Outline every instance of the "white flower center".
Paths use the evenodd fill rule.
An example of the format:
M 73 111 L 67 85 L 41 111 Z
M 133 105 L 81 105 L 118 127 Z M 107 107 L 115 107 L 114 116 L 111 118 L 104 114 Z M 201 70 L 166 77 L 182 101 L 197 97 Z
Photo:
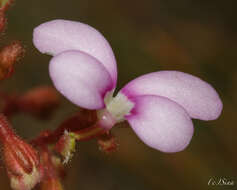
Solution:
M 104 120 L 103 121 L 103 122 L 107 122 L 103 119 L 105 118 L 109 118 L 109 123 L 107 124 L 111 123 L 111 119 L 113 119 L 115 124 L 116 123 L 121 122 L 125 120 L 124 117 L 125 115 L 129 115 L 130 113 L 130 112 L 134 106 L 134 103 L 129 100 L 126 96 L 121 93 L 118 93 L 115 97 L 111 96 L 113 95 L 113 91 L 109 92 L 108 92 L 105 97 L 104 100 L 106 107 L 105 109 L 99 110 L 97 112 L 99 118 Z M 108 116 L 109 113 L 110 117 L 110 119 Z M 106 117 L 105 116 L 106 114 Z

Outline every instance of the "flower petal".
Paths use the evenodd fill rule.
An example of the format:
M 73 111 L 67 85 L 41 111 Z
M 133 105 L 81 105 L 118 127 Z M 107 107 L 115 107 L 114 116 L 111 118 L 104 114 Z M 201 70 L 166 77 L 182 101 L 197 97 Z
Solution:
M 157 95 L 166 97 L 176 102 L 185 108 L 191 117 L 194 118 L 204 120 L 213 120 L 219 117 L 222 110 L 222 103 L 217 93 L 212 86 L 205 82 L 199 78 L 182 72 L 174 71 L 163 71 L 159 72 L 156 72 L 144 75 L 135 79 L 127 84 L 121 91 L 128 97 L 133 97 L 143 95 Z
M 79 22 L 63 20 L 53 20 L 40 25 L 34 29 L 33 38 L 33 42 L 36 48 L 42 53 L 47 53 L 51 55 L 55 55 L 64 51 L 69 50 L 79 50 L 87 53 L 96 58 L 103 64 L 110 74 L 115 88 L 117 77 L 117 70 L 116 61 L 112 50 L 109 44 L 102 34 L 95 29 L 88 25 Z
M 91 56 L 83 52 L 74 50 L 72 51 L 67 51 L 57 55 L 51 59 L 49 67 L 50 76 L 56 88 L 67 98 L 72 102 L 77 105 L 84 108 L 89 109 L 99 109 L 104 107 L 104 97 L 107 91 L 112 90 L 113 86 L 111 78 L 108 72 L 102 64 L 98 60 Z
M 164 152 L 177 152 L 183 150 L 189 143 L 192 137 L 193 133 L 193 125 L 191 119 L 188 114 L 183 108 L 183 107 L 165 97 L 156 96 L 150 95 L 145 96 L 140 96 L 130 99 L 132 101 L 136 104 L 132 111 L 130 115 L 126 116 L 126 118 L 133 129 L 143 142 L 149 146 Z

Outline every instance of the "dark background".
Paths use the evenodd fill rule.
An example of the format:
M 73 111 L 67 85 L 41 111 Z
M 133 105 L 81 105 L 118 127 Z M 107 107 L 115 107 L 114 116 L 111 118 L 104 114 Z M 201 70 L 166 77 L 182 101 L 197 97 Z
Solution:
M 50 57 L 39 53 L 32 45 L 32 31 L 37 25 L 50 20 L 59 18 L 79 21 L 89 24 L 102 32 L 113 48 L 117 61 L 119 70 L 118 83 L 119 88 L 135 77 L 150 72 L 162 70 L 178 70 L 198 76 L 213 85 L 223 101 L 224 107 L 221 117 L 215 121 L 194 121 L 195 127 L 195 133 L 191 143 L 185 151 L 173 154 L 166 154 L 152 149 L 143 144 L 130 128 L 115 127 L 113 130 L 120 143 L 118 152 L 111 155 L 106 155 L 101 152 L 93 141 L 78 144 L 75 156 L 68 167 L 68 176 L 65 182 L 65 190 L 169 190 L 173 189 L 188 190 L 225 189 L 225 187 L 211 187 L 207 185 L 210 178 L 214 177 L 218 178 L 223 177 L 237 181 L 236 125 L 237 121 L 236 115 L 237 95 L 237 61 L 236 8 L 237 4 L 233 1 L 167 0 L 148 0 L 144 1 L 126 0 L 69 0 L 65 1 L 57 0 L 36 0 L 16 1 L 13 7 L 8 12 L 8 27 L 1 45 L 16 39 L 21 40 L 26 49 L 26 55 L 17 66 L 15 75 L 11 79 L 1 83 L 1 88 L 8 92 L 23 92 L 37 86 L 45 84 L 51 84 L 48 74 L 48 64 Z M 62 105 L 50 121 L 40 121 L 23 114 L 14 117 L 12 122 L 17 133 L 27 139 L 35 136 L 39 131 L 49 128 L 54 128 L 64 119 L 78 109 L 68 101 L 62 98 Z M 0 171 L 0 189 L 10 189 L 3 167 Z

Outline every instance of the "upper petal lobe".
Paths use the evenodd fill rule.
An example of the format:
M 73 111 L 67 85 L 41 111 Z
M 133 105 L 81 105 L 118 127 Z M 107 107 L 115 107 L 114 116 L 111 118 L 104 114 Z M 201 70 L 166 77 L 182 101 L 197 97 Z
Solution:
M 55 55 L 64 51 L 71 50 L 79 50 L 87 53 L 99 60 L 105 67 L 108 71 L 112 78 L 114 87 L 115 87 L 117 78 L 117 67 L 115 58 L 112 50 L 109 44 L 102 34 L 95 29 L 88 25 L 79 22 L 63 20 L 53 20 L 40 25 L 34 29 L 33 38 L 33 42 L 35 46 L 39 51 L 43 53 L 47 53 L 51 55 Z
M 193 118 L 204 120 L 212 120 L 218 118 L 222 110 L 222 103 L 217 93 L 212 86 L 205 82 L 199 78 L 182 72 L 174 71 L 161 71 L 144 75 L 137 78 L 128 83 L 121 91 L 124 94 L 129 97 L 134 97 L 142 95 L 154 95 L 163 96 L 168 98 L 176 102 L 185 108 L 189 115 Z

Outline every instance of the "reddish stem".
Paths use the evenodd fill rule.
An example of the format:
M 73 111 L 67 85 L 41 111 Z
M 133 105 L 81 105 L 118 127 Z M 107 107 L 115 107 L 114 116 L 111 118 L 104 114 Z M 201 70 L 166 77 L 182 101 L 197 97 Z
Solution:
M 97 116 L 95 111 L 86 110 L 82 110 L 75 115 L 69 118 L 63 122 L 62 123 L 56 130 L 52 131 L 46 131 L 42 132 L 39 136 L 31 141 L 31 143 L 36 145 L 45 144 L 52 144 L 56 143 L 59 139 L 64 133 L 65 131 L 72 132 L 79 132 L 83 133 L 87 132 L 91 129 L 95 128 L 94 124 L 95 125 L 97 120 Z
M 13 138 L 9 138 L 14 136 L 14 132 L 10 126 L 10 125 L 7 120 L 5 116 L 2 114 L 0 114 L 0 140 L 3 144 L 4 143 L 9 140 Z

